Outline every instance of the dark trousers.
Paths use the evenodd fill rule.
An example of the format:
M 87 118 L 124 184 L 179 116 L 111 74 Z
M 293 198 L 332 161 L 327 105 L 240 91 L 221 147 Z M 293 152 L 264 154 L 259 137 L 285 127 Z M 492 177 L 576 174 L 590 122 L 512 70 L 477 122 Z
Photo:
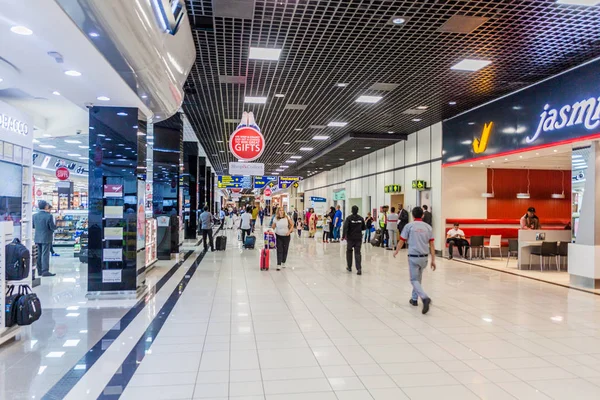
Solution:
M 45 273 L 49 273 L 50 255 L 50 249 L 52 245 L 51 243 L 37 243 L 38 250 L 37 265 L 38 274 L 41 276 Z
M 389 246 L 389 233 L 387 229 L 387 226 L 384 227 L 380 229 L 382 230 L 381 234 L 381 247 L 384 247 Z
M 464 239 L 447 239 L 447 243 L 449 244 L 449 257 L 452 258 L 453 256 L 453 248 L 455 245 L 458 249 L 460 256 L 463 256 L 463 248 L 465 248 L 465 255 L 467 251 L 468 252 L 470 245 L 468 241 Z
M 367 228 L 364 235 L 364 242 L 366 243 L 371 241 L 371 228 L 367 227 Z
M 224 229 L 225 222 L 225 218 L 221 219 L 221 229 Z
M 211 251 L 214 251 L 213 238 L 213 234 L 212 229 L 202 229 L 202 235 L 203 241 L 204 249 L 206 252 L 210 243 L 210 247 Z M 207 237 L 209 241 L 208 243 L 207 241 Z
M 323 239 L 322 237 L 323 242 L 324 242 L 328 241 L 329 237 L 329 232 L 325 231 L 323 231 Z
M 251 231 L 253 232 L 255 231 L 256 219 L 252 219 L 251 222 Z
M 245 242 L 245 237 L 251 233 L 251 229 L 241 229 L 242 233 L 242 244 L 246 243 Z
M 357 271 L 361 271 L 362 266 L 361 261 L 361 252 L 362 240 L 354 240 L 348 239 L 347 242 L 346 259 L 348 268 L 351 269 L 352 267 L 352 253 L 354 253 L 355 262 Z
M 290 241 L 291 237 L 289 236 L 284 236 L 276 235 L 277 262 L 277 265 L 285 264 L 287 259 Z

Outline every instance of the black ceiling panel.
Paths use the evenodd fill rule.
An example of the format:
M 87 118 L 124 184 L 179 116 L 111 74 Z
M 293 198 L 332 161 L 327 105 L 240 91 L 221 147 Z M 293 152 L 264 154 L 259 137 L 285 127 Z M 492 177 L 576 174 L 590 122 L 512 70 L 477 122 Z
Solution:
M 217 17 L 213 14 L 213 0 L 186 0 L 187 11 L 193 21 L 213 20 L 211 29 L 193 29 L 197 50 L 197 59 L 188 80 L 183 108 L 217 172 L 223 174 L 227 161 L 233 161 L 226 142 L 237 123 L 244 110 L 253 111 L 266 139 L 267 147 L 259 161 L 269 164 L 266 172 L 272 172 L 271 166 L 281 165 L 302 147 L 314 147 L 313 153 L 301 155 L 311 158 L 350 132 L 364 132 L 408 134 L 466 110 L 600 56 L 600 7 L 557 5 L 555 0 L 438 0 L 434 1 L 366 0 L 254 0 L 253 19 Z M 469 33 L 448 32 L 442 27 L 454 16 L 478 17 L 483 23 Z M 247 60 L 250 46 L 283 49 L 279 61 Z M 465 58 L 487 59 L 493 63 L 479 72 L 452 71 L 450 67 Z M 378 104 L 363 104 L 354 102 L 359 95 L 377 95 L 384 97 Z M 244 96 L 267 96 L 267 105 L 244 104 Z M 325 125 L 332 121 L 349 122 L 344 128 L 312 129 L 310 125 Z M 418 115 L 403 113 L 419 106 L 429 106 L 424 113 Z M 395 17 L 403 17 L 407 21 L 400 26 L 389 22 Z M 313 141 L 313 135 L 331 136 L 329 141 Z M 288 174 L 306 173 L 290 166 Z M 337 87 L 336 83 L 348 83 L 346 87 Z

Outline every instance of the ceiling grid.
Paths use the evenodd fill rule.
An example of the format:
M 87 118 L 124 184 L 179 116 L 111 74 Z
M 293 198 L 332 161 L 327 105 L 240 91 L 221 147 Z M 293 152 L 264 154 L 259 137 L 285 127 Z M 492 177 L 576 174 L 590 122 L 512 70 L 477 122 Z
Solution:
M 383 0 L 254 0 L 254 19 L 214 17 L 212 0 L 186 0 L 187 10 L 193 25 L 195 18 L 212 18 L 213 29 L 194 29 L 198 57 L 189 79 L 183 108 L 217 172 L 222 173 L 232 159 L 227 140 L 244 110 L 253 111 L 266 139 L 267 147 L 258 162 L 265 162 L 269 173 L 295 154 L 304 157 L 286 170 L 285 174 L 308 173 L 295 168 L 351 133 L 384 134 L 391 130 L 399 138 L 456 114 L 600 56 L 600 15 L 598 8 L 557 5 L 554 0 L 473 0 L 405 1 Z M 455 15 L 484 18 L 485 22 L 470 33 L 441 32 L 440 28 Z M 478 72 L 451 71 L 450 66 L 465 58 L 488 59 L 493 64 Z M 279 61 L 248 60 L 250 46 L 283 49 Z M 387 83 L 399 85 L 392 91 L 374 91 L 369 89 L 374 83 Z M 360 95 L 383 96 L 377 104 L 355 103 Z M 267 96 L 267 104 L 244 104 L 244 96 Z M 333 121 L 349 122 L 346 127 L 328 127 L 319 130 L 311 129 L 310 125 L 324 125 Z M 219 76 L 236 77 L 245 76 L 246 83 L 220 83 Z M 429 108 L 421 115 L 409 115 L 402 112 L 423 105 Z M 393 17 L 403 17 L 407 21 L 400 26 L 389 23 Z M 329 136 L 330 140 L 316 141 L 311 139 L 315 134 Z M 286 109 L 286 105 L 307 106 L 303 109 Z M 300 152 L 299 147 L 312 147 L 311 152 Z M 326 164 L 316 163 L 315 167 L 327 169 Z M 347 83 L 348 87 L 338 88 L 336 83 Z

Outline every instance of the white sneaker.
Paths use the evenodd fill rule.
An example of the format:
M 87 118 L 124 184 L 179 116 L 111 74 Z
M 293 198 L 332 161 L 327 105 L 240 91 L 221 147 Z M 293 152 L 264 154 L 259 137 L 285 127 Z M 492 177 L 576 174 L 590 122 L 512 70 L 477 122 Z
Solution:
M 286 268 L 286 266 L 284 262 L 282 265 L 282 268 Z

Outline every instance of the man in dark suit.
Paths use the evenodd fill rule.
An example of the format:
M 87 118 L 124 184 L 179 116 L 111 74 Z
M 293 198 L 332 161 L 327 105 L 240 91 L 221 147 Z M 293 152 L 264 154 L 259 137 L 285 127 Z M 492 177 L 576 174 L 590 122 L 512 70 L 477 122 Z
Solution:
M 42 199 L 38 204 L 39 211 L 33 216 L 33 227 L 35 230 L 34 241 L 38 247 L 38 252 L 37 267 L 39 275 L 45 277 L 51 277 L 56 275 L 49 272 L 50 262 L 50 250 L 53 240 L 53 234 L 56 229 L 53 217 L 50 213 L 51 205 Z
M 427 205 L 423 205 L 422 209 L 424 211 L 422 220 L 429 225 L 432 226 L 432 215 L 430 211 L 429 212 L 428 207 Z

